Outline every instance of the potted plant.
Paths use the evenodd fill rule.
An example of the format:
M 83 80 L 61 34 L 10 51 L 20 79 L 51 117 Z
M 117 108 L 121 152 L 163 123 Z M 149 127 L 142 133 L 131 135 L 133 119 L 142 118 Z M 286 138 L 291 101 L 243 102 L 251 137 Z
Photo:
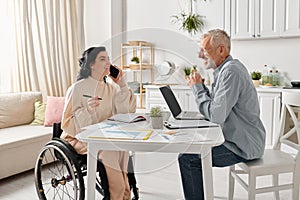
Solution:
M 152 127 L 154 129 L 162 129 L 163 127 L 163 121 L 162 108 L 159 106 L 155 106 L 153 107 L 152 107 L 150 111 L 150 115 Z
M 133 58 L 132 56 L 131 62 L 136 63 L 134 64 L 139 64 L 140 60 L 139 62 L 139 57 L 134 56 Z
M 185 67 L 184 70 L 185 76 L 189 76 L 191 73 L 192 69 L 189 67 Z
M 184 30 L 188 31 L 189 34 L 195 34 L 199 31 L 203 31 L 202 30 L 204 26 L 203 16 L 198 15 L 193 12 L 193 0 L 190 0 L 190 11 L 189 13 L 185 13 L 187 12 L 183 10 L 180 14 L 172 16 L 174 18 L 173 23 L 178 23 L 182 26 L 180 28 Z
M 262 75 L 262 73 L 258 71 L 253 71 L 252 73 L 251 71 L 251 76 L 254 86 L 257 87 L 259 86 L 259 80 L 261 79 Z
M 191 70 L 192 75 L 193 74 L 197 72 L 197 65 L 193 65 L 192 69 Z

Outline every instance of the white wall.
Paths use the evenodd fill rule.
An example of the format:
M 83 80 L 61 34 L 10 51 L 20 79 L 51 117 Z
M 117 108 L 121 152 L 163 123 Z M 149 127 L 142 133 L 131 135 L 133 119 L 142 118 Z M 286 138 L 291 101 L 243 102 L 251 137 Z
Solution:
M 160 1 L 162 0 L 127 0 L 126 31 L 127 29 L 126 37 L 128 41 L 133 40 L 145 40 L 154 44 L 155 48 L 155 63 L 158 65 L 165 59 L 174 61 L 177 66 L 190 66 L 198 63 L 197 54 L 198 46 L 196 40 L 183 31 L 178 31 L 179 27 L 178 25 L 172 22 L 172 16 L 180 12 L 178 5 L 180 1 L 168 0 Z
M 125 9 L 125 1 L 115 0 L 84 0 L 85 7 L 84 11 L 85 20 L 84 18 L 85 28 L 85 38 L 86 48 L 93 46 L 98 46 L 102 45 L 107 47 L 111 60 L 115 63 L 120 63 L 119 59 L 120 59 L 121 44 L 123 41 L 123 36 L 119 34 L 124 31 L 123 9 Z
M 175 0 L 123 0 L 123 24 L 119 25 L 127 32 L 122 32 L 123 42 L 130 40 L 145 40 L 154 43 L 155 47 L 162 50 L 155 50 L 155 63 L 158 64 L 164 59 L 173 59 L 178 67 L 179 66 L 194 64 L 201 66 L 201 61 L 197 58 L 198 44 L 195 43 L 199 35 L 191 37 L 185 32 L 180 30 L 178 24 L 173 24 L 171 16 L 179 13 L 182 8 L 186 8 L 189 1 Z M 287 77 L 287 81 L 292 80 L 300 80 L 300 58 L 299 54 L 300 44 L 300 38 L 288 38 L 286 39 L 275 39 L 242 41 L 232 41 L 232 55 L 240 60 L 247 66 L 250 71 L 257 70 L 261 70 L 264 64 L 278 68 L 280 72 Z M 90 5 L 85 9 L 88 11 L 87 18 L 93 17 L 93 20 L 86 20 L 86 31 L 87 40 L 86 44 L 98 43 L 111 37 L 105 28 L 108 26 L 106 21 L 109 17 L 109 12 L 102 11 L 104 6 L 99 4 L 106 4 L 108 0 L 103 1 L 93 0 L 87 0 Z M 207 0 L 206 2 L 198 0 L 196 4 L 196 10 L 202 15 L 206 15 L 207 27 L 204 29 L 219 28 L 227 28 L 228 24 L 224 24 L 223 11 L 219 6 L 225 1 L 217 0 Z
M 106 40 L 110 37 L 110 11 L 109 0 L 86 0 L 84 5 L 85 9 L 84 11 L 85 13 L 85 17 L 84 21 L 85 25 L 85 34 L 86 38 L 85 43 L 87 48 L 91 46 L 97 46 Z
M 232 55 L 237 58 L 238 58 L 251 70 L 262 70 L 262 65 L 267 64 L 272 67 L 278 68 L 281 73 L 285 78 L 286 83 L 291 81 L 289 80 L 300 80 L 300 38 L 287 38 L 283 39 L 262 40 L 248 41 L 232 41 Z
M 171 16 L 175 14 L 179 11 L 178 8 L 178 0 L 140 0 L 127 0 L 127 30 L 132 30 L 152 27 L 153 28 L 159 28 L 170 29 L 174 30 L 177 25 L 170 23 L 172 19 Z

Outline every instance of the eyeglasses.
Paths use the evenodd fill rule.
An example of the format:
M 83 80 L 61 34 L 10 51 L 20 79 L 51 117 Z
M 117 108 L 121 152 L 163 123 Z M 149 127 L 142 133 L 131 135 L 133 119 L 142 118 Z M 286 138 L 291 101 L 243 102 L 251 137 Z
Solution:
M 200 58 L 208 57 L 211 53 L 211 51 L 214 49 L 212 48 L 207 49 L 201 48 L 198 55 L 199 55 Z M 213 50 L 217 51 L 218 48 L 222 46 L 223 45 L 219 45 L 218 47 Z
M 202 48 L 201 48 L 198 54 L 200 58 L 206 57 L 209 55 L 209 51 L 210 53 L 212 49 L 206 49 L 206 50 Z

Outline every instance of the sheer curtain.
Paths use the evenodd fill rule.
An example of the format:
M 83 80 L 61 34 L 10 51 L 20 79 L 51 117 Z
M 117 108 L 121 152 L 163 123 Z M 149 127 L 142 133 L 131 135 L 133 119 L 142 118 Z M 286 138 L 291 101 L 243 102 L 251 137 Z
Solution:
M 14 80 L 12 86 L 12 91 L 41 91 L 46 96 L 64 96 L 67 89 L 76 79 L 78 68 L 78 60 L 80 53 L 84 48 L 84 40 L 83 13 L 83 0 L 14 0 L 13 6 L 14 14 L 14 18 L 17 64 L 14 74 Z

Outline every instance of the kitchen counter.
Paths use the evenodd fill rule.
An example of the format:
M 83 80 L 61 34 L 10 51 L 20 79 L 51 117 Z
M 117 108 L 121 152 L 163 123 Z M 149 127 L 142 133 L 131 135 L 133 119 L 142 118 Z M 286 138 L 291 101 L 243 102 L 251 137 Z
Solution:
M 295 91 L 300 91 L 300 89 L 285 89 L 282 87 L 265 87 L 261 86 L 256 88 L 258 92 L 264 92 L 273 93 L 282 92 L 283 90 L 287 90 L 292 92 Z M 142 87 L 147 88 L 155 89 L 161 87 L 165 85 L 170 85 L 172 89 L 178 89 L 182 90 L 186 89 L 188 90 L 191 88 L 187 85 L 171 84 L 154 84 L 150 85 L 145 85 Z M 210 88 L 210 86 L 207 87 Z
M 287 89 L 282 87 L 258 87 L 256 88 L 258 92 L 280 92 L 284 91 L 299 92 L 300 90 L 300 88 L 298 89 L 299 88 L 295 89 L 295 88 L 293 89 L 289 88 L 291 89 Z
M 170 88 L 177 89 L 189 89 L 191 88 L 187 85 L 171 84 L 153 84 L 151 85 L 146 85 L 142 86 L 146 89 L 149 88 L 153 89 L 157 89 L 158 88 L 166 85 L 170 85 L 172 87 Z

